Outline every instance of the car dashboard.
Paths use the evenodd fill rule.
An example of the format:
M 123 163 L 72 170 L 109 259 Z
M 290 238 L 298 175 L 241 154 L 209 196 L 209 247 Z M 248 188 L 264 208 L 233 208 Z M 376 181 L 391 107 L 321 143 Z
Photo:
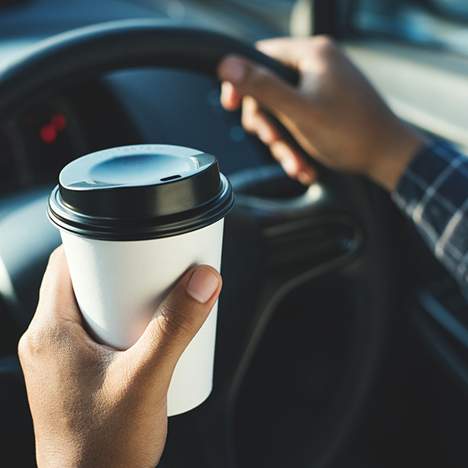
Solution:
M 70 161 L 84 154 L 107 147 L 139 143 L 161 143 L 191 146 L 213 154 L 218 158 L 222 170 L 227 174 L 268 162 L 269 158 L 263 146 L 243 131 L 238 114 L 227 114 L 221 107 L 219 101 L 219 82 L 192 72 L 163 69 L 142 69 L 138 70 L 123 70 L 79 82 L 70 88 L 48 90 L 25 105 L 19 116 L 10 119 L 0 130 L 0 197 L 42 186 L 49 186 L 56 182 L 60 169 Z M 164 19 L 169 19 L 164 11 L 150 10 L 126 2 L 108 1 L 96 8 L 92 2 L 71 2 L 65 6 L 56 0 L 35 2 L 16 2 L 0 10 L 0 73 L 3 66 L 41 39 L 65 30 L 101 21 L 152 15 Z

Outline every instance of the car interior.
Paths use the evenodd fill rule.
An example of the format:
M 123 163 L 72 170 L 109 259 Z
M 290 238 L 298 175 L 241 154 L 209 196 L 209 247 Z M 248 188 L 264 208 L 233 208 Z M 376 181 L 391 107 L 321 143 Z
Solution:
M 255 41 L 269 37 L 327 35 L 334 38 L 364 72 L 400 117 L 429 135 L 447 140 L 462 150 L 468 149 L 468 4 L 460 0 L 68 0 L 8 0 L 0 4 L 0 467 L 35 467 L 34 438 L 24 382 L 17 355 L 17 343 L 34 314 L 41 279 L 50 253 L 61 239 L 46 217 L 48 196 L 62 168 L 73 159 L 96 150 L 129 144 L 156 143 L 189 146 L 214 155 L 235 190 L 235 207 L 226 218 L 222 269 L 224 286 L 219 308 L 213 393 L 206 402 L 190 412 L 170 418 L 168 440 L 160 467 L 239 468 L 278 467 L 351 468 L 392 467 L 459 468 L 468 463 L 465 425 L 468 418 L 468 308 L 464 292 L 436 260 L 414 228 L 383 190 L 362 177 L 341 174 L 317 165 L 319 180 L 307 188 L 289 179 L 273 161 L 266 147 L 242 128 L 239 114 L 222 110 L 216 66 L 227 53 L 243 54 L 295 84 L 296 73 L 255 50 Z

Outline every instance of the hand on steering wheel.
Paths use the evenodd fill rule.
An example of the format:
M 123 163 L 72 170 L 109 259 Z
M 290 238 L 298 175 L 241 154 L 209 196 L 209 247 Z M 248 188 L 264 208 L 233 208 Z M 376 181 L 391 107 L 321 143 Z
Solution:
M 308 154 L 325 165 L 337 169 L 366 175 L 389 190 L 393 190 L 410 160 L 424 142 L 421 135 L 403 123 L 388 107 L 362 74 L 329 38 L 321 37 L 303 39 L 275 39 L 258 42 L 258 49 L 300 72 L 300 83 L 298 88 L 286 83 L 265 68 L 240 57 L 230 56 L 222 62 L 217 73 L 223 81 L 222 104 L 228 110 L 233 110 L 242 105 L 242 121 L 245 129 L 255 134 L 269 147 L 272 154 L 282 165 L 287 174 L 305 184 L 311 183 L 315 177 L 314 171 L 298 151 L 285 140 L 265 111 L 272 113 L 287 129 Z

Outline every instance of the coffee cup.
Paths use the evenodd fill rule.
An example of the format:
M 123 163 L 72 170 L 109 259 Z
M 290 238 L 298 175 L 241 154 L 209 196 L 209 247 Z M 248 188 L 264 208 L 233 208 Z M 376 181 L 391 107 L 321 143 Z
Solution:
M 220 172 L 214 156 L 189 148 L 165 145 L 135 145 L 109 149 L 89 154 L 71 162 L 60 173 L 59 182 L 50 195 L 48 212 L 50 220 L 59 228 L 77 302 L 86 323 L 96 340 L 119 349 L 127 349 L 136 342 L 151 319 L 159 302 L 182 274 L 191 266 L 198 264 L 208 264 L 219 270 L 221 260 L 224 217 L 234 203 L 230 183 Z M 212 386 L 217 314 L 217 303 L 208 318 L 186 349 L 177 363 L 168 392 L 168 415 L 173 416 L 190 410 L 202 403 L 210 394 Z

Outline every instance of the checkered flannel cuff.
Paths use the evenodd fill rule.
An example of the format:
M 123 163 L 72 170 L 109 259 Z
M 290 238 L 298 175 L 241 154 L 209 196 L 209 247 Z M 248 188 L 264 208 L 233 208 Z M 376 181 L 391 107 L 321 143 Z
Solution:
M 452 268 L 465 269 L 462 264 L 464 259 L 468 264 L 468 259 L 465 255 L 468 251 L 468 158 L 459 152 L 452 146 L 446 142 L 435 140 L 421 149 L 412 161 L 401 179 L 393 195 L 394 200 L 407 215 L 412 219 L 434 250 L 436 256 L 442 259 L 446 265 Z

